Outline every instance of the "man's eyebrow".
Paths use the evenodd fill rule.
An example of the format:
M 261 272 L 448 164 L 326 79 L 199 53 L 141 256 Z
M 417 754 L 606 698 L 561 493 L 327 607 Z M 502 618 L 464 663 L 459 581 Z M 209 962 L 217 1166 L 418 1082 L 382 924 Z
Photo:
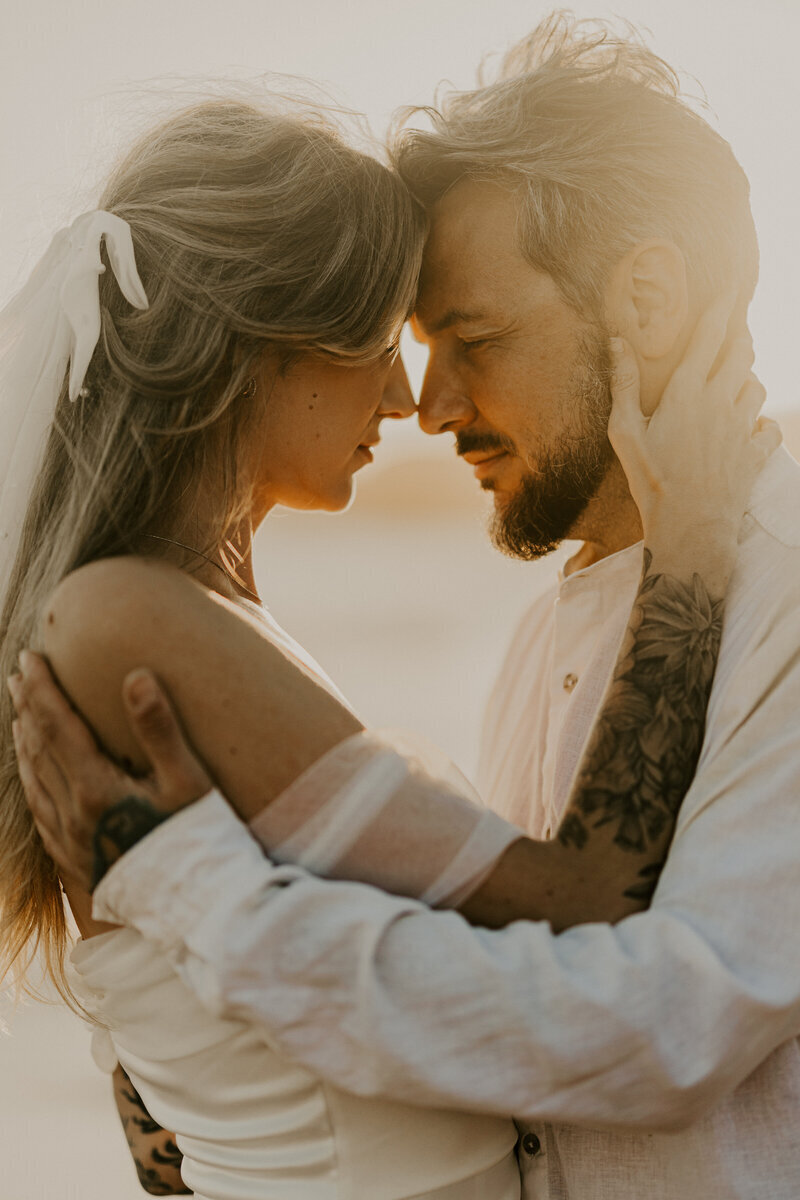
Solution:
M 459 323 L 468 324 L 485 320 L 487 315 L 478 311 L 470 312 L 462 309 L 452 308 L 445 313 L 442 317 L 430 324 L 421 322 L 418 312 L 415 316 L 415 322 L 418 328 L 428 337 L 444 331 Z

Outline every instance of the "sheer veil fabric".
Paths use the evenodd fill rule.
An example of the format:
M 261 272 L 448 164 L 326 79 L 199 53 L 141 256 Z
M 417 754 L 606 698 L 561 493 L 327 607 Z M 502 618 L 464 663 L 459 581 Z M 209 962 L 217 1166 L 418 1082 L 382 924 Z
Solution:
M 118 285 L 132 306 L 143 311 L 149 304 L 136 267 L 130 226 L 116 215 L 100 210 L 80 215 L 71 226 L 58 232 L 26 283 L 0 313 L 0 612 L 18 549 L 24 520 L 68 369 L 68 401 L 78 401 L 88 367 L 100 336 L 101 326 L 98 279 L 105 269 L 99 250 L 103 241 Z
M 483 883 L 504 851 L 524 833 L 481 805 L 471 785 L 441 751 L 421 737 L 402 731 L 364 731 L 337 745 L 308 770 L 251 822 L 251 829 L 273 861 L 298 865 L 317 875 L 369 883 L 394 893 L 420 899 L 432 907 L 457 907 Z

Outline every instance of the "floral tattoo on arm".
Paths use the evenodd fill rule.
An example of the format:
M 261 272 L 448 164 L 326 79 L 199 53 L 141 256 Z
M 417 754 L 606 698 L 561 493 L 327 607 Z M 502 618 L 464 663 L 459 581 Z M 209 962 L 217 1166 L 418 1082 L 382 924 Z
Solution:
M 170 816 L 169 812 L 159 811 L 143 796 L 131 795 L 116 803 L 99 818 L 95 827 L 92 840 L 93 862 L 92 877 L 90 890 L 94 891 L 114 862 Z
M 639 873 L 639 882 L 623 893 L 632 900 L 649 901 L 668 850 L 665 836 L 670 834 L 682 801 L 694 777 L 704 736 L 706 712 L 721 642 L 724 600 L 711 598 L 699 574 L 688 585 L 675 577 L 651 571 L 652 554 L 645 548 L 642 581 L 626 637 L 629 643 L 619 660 L 572 793 L 569 810 L 557 835 L 562 845 L 582 850 L 592 829 L 612 825 L 614 844 L 634 854 L 657 854 Z

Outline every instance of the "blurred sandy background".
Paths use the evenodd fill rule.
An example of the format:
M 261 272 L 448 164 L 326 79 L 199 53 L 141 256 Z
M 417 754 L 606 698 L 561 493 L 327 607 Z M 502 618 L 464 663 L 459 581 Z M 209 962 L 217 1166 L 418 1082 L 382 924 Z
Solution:
M 403 5 L 355 0 L 334 6 L 318 0 L 229 0 L 223 7 L 206 0 L 140 0 L 135 9 L 107 0 L 74 0 L 69 6 L 35 0 L 6 13 L 0 58 L 0 303 L 44 249 L 52 230 L 86 207 L 108 160 L 140 123 L 139 108 L 162 107 L 166 77 L 251 79 L 262 71 L 295 72 L 329 82 L 338 96 L 368 114 L 378 132 L 398 102 L 427 102 L 442 76 L 470 87 L 479 57 L 523 35 L 550 6 L 526 0 L 407 0 Z M 486 503 L 466 466 L 456 461 L 448 438 L 426 440 L 410 422 L 388 429 L 375 466 L 360 473 L 357 503 L 339 517 L 275 513 L 258 536 L 257 565 L 261 593 L 279 621 L 318 657 L 368 722 L 417 729 L 444 747 L 469 775 L 475 767 L 480 713 L 515 623 L 534 597 L 552 581 L 564 553 L 538 564 L 511 563 L 491 549 L 484 535 Z M 752 314 L 760 374 L 768 387 L 772 415 L 783 414 L 787 443 L 800 456 L 800 409 L 795 382 L 795 320 L 800 260 L 796 206 L 800 120 L 800 80 L 794 58 L 800 27 L 797 0 L 709 0 L 701 9 L 693 0 L 618 0 L 613 9 L 651 28 L 656 49 L 703 81 L 715 110 L 712 119 L 732 142 L 751 178 L 762 251 L 762 281 Z M 88 1036 L 75 1017 L 57 1007 L 28 1004 L 12 1015 L 10 1001 L 0 998 L 9 1032 L 0 1038 L 0 1200 L 130 1200 L 141 1195 L 105 1080 L 89 1059 Z M 411 380 L 418 386 L 424 364 L 420 348 L 406 344 Z M 581 15 L 609 14 L 607 6 L 584 1 L 572 5 Z

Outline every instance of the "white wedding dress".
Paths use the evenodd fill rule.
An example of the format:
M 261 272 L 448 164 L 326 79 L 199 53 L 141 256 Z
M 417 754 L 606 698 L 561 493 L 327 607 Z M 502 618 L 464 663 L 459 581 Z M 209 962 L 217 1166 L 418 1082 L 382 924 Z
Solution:
M 268 1032 L 242 1022 L 221 1019 L 207 1011 L 176 975 L 166 957 L 133 929 L 120 929 L 78 943 L 71 957 L 73 987 L 108 1043 L 107 1055 L 120 1061 L 154 1119 L 177 1136 L 186 1184 L 203 1200 L 519 1200 L 520 1182 L 514 1150 L 516 1131 L 512 1121 L 457 1112 L 437 1111 L 346 1094 L 290 1061 L 271 1044 Z M 415 743 L 363 732 L 335 748 L 259 815 L 250 827 L 275 860 L 296 862 L 320 874 L 358 879 L 435 904 L 452 906 L 476 889 L 501 854 L 521 833 L 475 803 L 465 780 L 437 753 Z M 249 606 L 281 650 L 341 699 L 321 669 L 262 611 Z

